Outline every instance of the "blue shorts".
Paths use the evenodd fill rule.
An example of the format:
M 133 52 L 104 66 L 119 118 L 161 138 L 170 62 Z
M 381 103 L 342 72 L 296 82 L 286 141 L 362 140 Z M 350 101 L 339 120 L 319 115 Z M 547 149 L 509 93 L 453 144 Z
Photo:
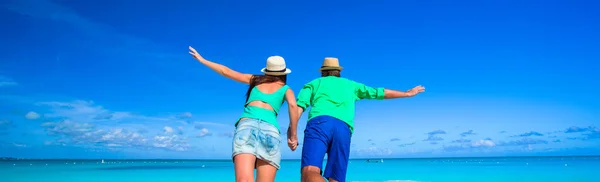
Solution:
M 274 125 L 260 120 L 252 119 L 245 119 L 238 122 L 233 139 L 233 147 L 232 158 L 239 154 L 251 154 L 257 157 L 256 158 L 266 162 L 278 169 L 280 168 L 281 154 L 280 150 L 281 138 L 279 131 Z
M 320 168 L 322 172 L 322 166 L 325 154 L 327 154 L 327 164 L 323 174 L 324 178 L 331 178 L 341 182 L 345 182 L 349 156 L 351 139 L 352 133 L 348 125 L 344 122 L 336 118 L 328 116 L 318 116 L 309 120 L 305 130 L 302 153 L 301 168 L 308 166 L 314 166 Z

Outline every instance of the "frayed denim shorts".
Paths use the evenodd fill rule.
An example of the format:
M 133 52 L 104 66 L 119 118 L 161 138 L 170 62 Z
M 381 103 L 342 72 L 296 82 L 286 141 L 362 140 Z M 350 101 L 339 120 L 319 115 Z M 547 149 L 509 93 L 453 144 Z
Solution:
M 281 154 L 280 150 L 281 138 L 279 131 L 274 125 L 260 120 L 252 119 L 242 119 L 237 125 L 233 139 L 233 149 L 232 158 L 239 154 L 254 154 L 257 158 L 266 162 L 278 169 L 280 168 Z

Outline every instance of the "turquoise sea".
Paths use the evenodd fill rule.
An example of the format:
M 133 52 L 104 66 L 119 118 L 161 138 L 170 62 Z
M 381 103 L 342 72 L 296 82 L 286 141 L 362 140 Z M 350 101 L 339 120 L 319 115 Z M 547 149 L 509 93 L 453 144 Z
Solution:
M 600 157 L 511 157 L 509 158 L 437 158 L 415 159 L 383 159 L 383 162 L 375 163 L 364 160 L 352 160 L 349 166 L 348 181 L 379 181 L 414 182 L 535 182 L 599 182 L 598 168 L 600 164 Z M 0 181 L 5 182 L 136 182 L 187 182 L 210 181 L 234 181 L 233 165 L 232 161 L 198 160 L 103 160 L 97 159 L 95 160 L 14 160 L 0 161 Z M 300 177 L 299 171 L 300 161 L 296 160 L 284 160 L 282 164 L 282 169 L 278 172 L 276 182 L 299 181 Z

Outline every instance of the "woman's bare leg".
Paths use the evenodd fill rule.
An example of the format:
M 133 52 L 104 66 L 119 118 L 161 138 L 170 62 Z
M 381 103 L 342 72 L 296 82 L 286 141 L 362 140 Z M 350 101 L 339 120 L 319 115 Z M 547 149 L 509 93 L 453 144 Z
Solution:
M 274 182 L 277 170 L 277 168 L 276 168 L 270 164 L 262 160 L 258 159 L 256 163 L 257 175 L 257 182 Z
M 254 182 L 254 169 L 256 161 L 256 157 L 252 154 L 239 154 L 234 157 L 234 165 L 236 180 L 236 182 Z

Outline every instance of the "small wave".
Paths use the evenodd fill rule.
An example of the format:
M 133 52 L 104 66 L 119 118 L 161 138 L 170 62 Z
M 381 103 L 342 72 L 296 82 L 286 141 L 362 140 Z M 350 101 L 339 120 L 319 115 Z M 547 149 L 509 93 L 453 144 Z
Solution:
M 383 182 L 417 182 L 419 181 L 409 180 L 386 180 Z M 376 181 L 351 181 L 354 182 L 378 182 Z

